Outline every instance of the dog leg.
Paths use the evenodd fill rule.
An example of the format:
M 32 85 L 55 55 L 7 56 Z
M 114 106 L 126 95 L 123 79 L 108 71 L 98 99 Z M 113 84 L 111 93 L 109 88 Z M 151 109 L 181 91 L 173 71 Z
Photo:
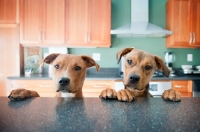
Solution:
M 24 89 L 15 89 L 17 90 L 12 90 L 12 91 L 8 97 L 9 98 L 13 101 L 22 100 L 26 98 L 35 97 L 40 97 L 38 93 L 35 91 L 28 90 Z
M 172 89 L 168 89 L 170 90 L 165 90 L 163 94 L 162 93 L 162 97 L 164 100 L 176 102 L 181 100 L 181 96 L 180 92 L 177 92 L 179 91 Z

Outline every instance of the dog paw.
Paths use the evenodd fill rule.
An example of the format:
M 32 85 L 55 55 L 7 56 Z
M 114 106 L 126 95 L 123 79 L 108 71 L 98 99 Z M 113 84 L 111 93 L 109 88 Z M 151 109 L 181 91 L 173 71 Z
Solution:
M 114 98 L 118 97 L 117 96 L 117 94 L 115 90 L 114 89 L 110 89 L 108 88 L 104 90 L 103 90 L 99 96 L 101 98 L 109 99 Z
M 9 96 L 7 97 L 9 98 L 13 101 L 22 100 L 26 98 L 35 97 L 39 97 L 39 94 L 37 92 L 24 89 L 15 89 L 17 90 L 12 90 Z
M 164 100 L 176 102 L 181 100 L 181 96 L 180 92 L 177 92 L 179 91 L 172 89 L 168 89 L 170 90 L 165 90 L 163 94 L 162 93 L 162 97 Z
M 117 93 L 117 99 L 120 101 L 130 102 L 134 100 L 135 98 L 134 93 L 126 89 L 121 89 L 123 90 L 119 90 Z

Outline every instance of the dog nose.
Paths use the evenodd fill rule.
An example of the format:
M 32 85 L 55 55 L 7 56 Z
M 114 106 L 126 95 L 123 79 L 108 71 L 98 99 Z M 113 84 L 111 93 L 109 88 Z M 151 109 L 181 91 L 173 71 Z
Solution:
M 70 80 L 70 79 L 66 77 L 62 77 L 59 81 L 59 83 L 61 86 L 65 86 L 69 84 Z
M 136 74 L 131 74 L 129 77 L 130 82 L 135 83 L 139 82 L 140 78 L 140 76 Z

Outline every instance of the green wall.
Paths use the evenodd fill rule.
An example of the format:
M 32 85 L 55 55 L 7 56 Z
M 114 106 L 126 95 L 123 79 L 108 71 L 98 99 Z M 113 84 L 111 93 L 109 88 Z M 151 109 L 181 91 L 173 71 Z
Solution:
M 164 52 L 167 51 L 173 51 L 176 56 L 176 60 L 173 65 L 175 68 L 179 68 L 183 64 L 185 64 L 200 65 L 200 49 L 167 49 L 165 46 L 165 38 L 118 38 L 114 36 L 112 36 L 112 44 L 111 48 L 69 48 L 69 53 L 74 54 L 79 54 L 77 55 L 86 54 L 92 56 L 92 53 L 100 53 L 101 55 L 101 60 L 97 63 L 99 63 L 101 67 L 118 67 L 118 65 L 116 59 L 116 52 L 121 49 L 127 47 L 133 47 L 144 50 L 153 54 L 159 55 L 160 57 L 164 58 Z M 130 6 L 130 0 L 112 0 L 112 29 L 114 29 L 124 24 L 126 24 L 130 22 L 131 9 Z M 165 7 L 167 0 L 149 0 L 149 20 L 150 22 L 165 28 L 166 22 L 165 24 L 166 9 Z M 193 54 L 193 61 L 191 62 L 187 62 L 187 54 Z

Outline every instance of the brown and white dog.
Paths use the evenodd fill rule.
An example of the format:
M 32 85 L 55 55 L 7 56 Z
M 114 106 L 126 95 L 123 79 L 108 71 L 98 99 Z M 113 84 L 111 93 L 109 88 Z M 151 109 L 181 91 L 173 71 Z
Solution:
M 150 81 L 156 69 L 163 71 L 164 75 L 168 77 L 170 72 L 170 71 L 161 58 L 155 55 L 150 54 L 141 50 L 138 50 L 134 48 L 126 48 L 121 50 L 117 53 L 117 57 L 118 63 L 123 55 L 125 57 L 124 66 L 124 76 L 123 81 L 125 88 L 117 92 L 113 89 L 107 89 L 102 91 L 100 95 L 100 97 L 105 98 L 116 98 L 120 101 L 131 101 L 135 99 L 135 97 L 152 97 L 152 95 L 148 92 L 149 84 Z M 173 89 L 170 89 L 163 92 L 162 97 L 166 100 L 175 101 L 179 101 L 181 100 L 181 96 L 179 92 Z
M 60 97 L 83 97 L 82 91 L 82 87 L 86 76 L 86 70 L 87 68 L 95 66 L 97 71 L 98 71 L 100 67 L 99 66 L 91 57 L 83 55 L 81 56 L 69 54 L 50 54 L 50 55 L 46 57 L 43 61 L 42 66 L 44 62 L 52 65 L 52 76 L 55 86 L 55 91 L 58 92 L 57 96 Z M 12 100 L 19 100 L 24 99 L 30 97 L 39 97 L 39 94 L 35 91 L 28 90 L 24 89 L 17 89 L 12 91 L 8 97 Z

